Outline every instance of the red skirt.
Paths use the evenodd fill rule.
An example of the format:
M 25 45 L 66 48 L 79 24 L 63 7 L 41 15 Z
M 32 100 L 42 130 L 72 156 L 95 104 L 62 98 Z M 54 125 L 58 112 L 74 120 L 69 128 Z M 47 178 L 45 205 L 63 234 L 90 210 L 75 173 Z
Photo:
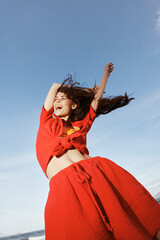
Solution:
M 72 164 L 59 172 L 50 179 L 50 189 L 45 209 L 45 228 L 46 240 L 109 240 L 113 239 L 120 240 L 152 240 L 153 237 L 160 228 L 160 205 L 142 185 L 127 171 L 108 159 L 99 157 L 94 157 L 94 158 L 82 160 Z

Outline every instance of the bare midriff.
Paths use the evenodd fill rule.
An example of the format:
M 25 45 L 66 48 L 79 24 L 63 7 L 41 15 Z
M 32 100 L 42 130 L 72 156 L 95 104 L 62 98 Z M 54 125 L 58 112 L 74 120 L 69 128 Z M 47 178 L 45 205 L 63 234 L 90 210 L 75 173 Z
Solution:
M 79 150 L 75 149 L 70 149 L 61 156 L 59 157 L 53 156 L 49 162 L 48 166 L 47 167 L 46 174 L 49 179 L 50 179 L 60 171 L 72 164 L 81 160 L 92 158 L 90 156 L 82 153 Z

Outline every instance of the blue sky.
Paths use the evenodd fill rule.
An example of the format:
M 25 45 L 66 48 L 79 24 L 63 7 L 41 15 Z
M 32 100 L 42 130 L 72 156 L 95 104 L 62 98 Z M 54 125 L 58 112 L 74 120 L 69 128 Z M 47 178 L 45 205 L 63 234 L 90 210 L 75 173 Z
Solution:
M 38 164 L 36 159 L 35 148 L 36 135 L 38 128 L 40 111 L 48 91 L 53 82 L 62 82 L 68 73 L 72 73 L 81 84 L 85 81 L 91 88 L 95 83 L 99 83 L 103 75 L 105 65 L 109 62 L 114 62 L 115 70 L 111 75 L 106 88 L 106 96 L 123 94 L 125 92 L 132 94 L 136 98 L 128 106 L 96 119 L 91 130 L 88 135 L 88 146 L 91 156 L 101 156 L 109 158 L 133 174 L 150 192 L 154 197 L 160 190 L 160 150 L 159 146 L 160 138 L 160 22 L 160 2 L 156 0 L 114 1 L 102 0 L 98 1 L 92 0 L 73 1 L 55 0 L 0 0 L 0 7 L 0 81 L 1 111 L 0 124 L 1 128 L 0 141 L 0 189 L 1 193 L 0 216 L 0 232 L 10 234 L 20 232 L 25 232 L 44 228 L 43 212 L 48 192 L 48 181 Z

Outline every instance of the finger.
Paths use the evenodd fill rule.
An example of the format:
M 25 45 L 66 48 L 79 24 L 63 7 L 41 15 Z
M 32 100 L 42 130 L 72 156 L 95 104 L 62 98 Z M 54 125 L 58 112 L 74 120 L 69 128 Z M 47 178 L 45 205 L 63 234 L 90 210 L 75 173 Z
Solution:
M 108 70 L 113 71 L 114 69 L 114 67 L 112 67 Z
M 111 61 L 110 63 L 109 63 L 104 67 L 106 68 L 114 65 L 113 64 Z

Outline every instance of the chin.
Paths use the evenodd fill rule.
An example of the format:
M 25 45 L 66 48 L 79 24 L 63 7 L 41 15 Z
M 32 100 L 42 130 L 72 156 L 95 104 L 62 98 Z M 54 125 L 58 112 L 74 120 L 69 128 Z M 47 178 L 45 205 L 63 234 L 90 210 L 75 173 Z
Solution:
M 67 117 L 63 115 L 62 115 L 59 113 L 55 113 L 56 116 L 62 119 L 65 119 Z

